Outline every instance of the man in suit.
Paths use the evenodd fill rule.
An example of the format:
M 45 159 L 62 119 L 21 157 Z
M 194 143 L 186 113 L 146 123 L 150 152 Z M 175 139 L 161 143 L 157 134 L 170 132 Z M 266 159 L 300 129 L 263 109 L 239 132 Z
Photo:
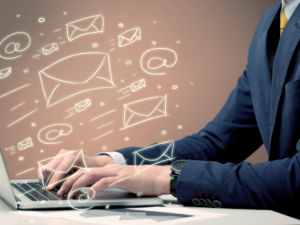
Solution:
M 115 152 L 101 154 L 95 157 L 86 156 L 86 162 L 90 168 L 89 172 L 75 174 L 63 183 L 57 194 L 62 195 L 81 187 L 92 184 L 91 189 L 99 191 L 110 186 L 121 188 L 138 194 L 149 195 L 158 195 L 172 193 L 183 205 L 193 205 L 211 207 L 227 207 L 273 209 L 300 218 L 298 203 L 300 199 L 300 53 L 299 49 L 300 31 L 300 0 L 283 0 L 265 12 L 258 25 L 249 50 L 248 63 L 235 88 L 230 95 L 226 103 L 216 117 L 197 133 L 174 142 L 173 160 L 165 161 L 159 165 L 141 165 L 138 173 L 133 165 L 142 162 L 134 160 L 134 152 L 140 148 L 128 148 L 119 150 Z M 251 153 L 264 143 L 269 156 L 269 161 L 252 165 L 244 161 Z M 168 143 L 161 145 L 154 145 L 146 150 L 146 158 L 159 158 L 166 148 Z M 48 166 L 54 169 L 63 169 L 68 167 L 72 161 L 72 156 L 61 160 L 52 160 Z M 57 180 L 61 179 L 60 174 L 54 174 L 47 189 L 53 189 Z M 58 154 L 63 154 L 67 150 L 63 150 Z

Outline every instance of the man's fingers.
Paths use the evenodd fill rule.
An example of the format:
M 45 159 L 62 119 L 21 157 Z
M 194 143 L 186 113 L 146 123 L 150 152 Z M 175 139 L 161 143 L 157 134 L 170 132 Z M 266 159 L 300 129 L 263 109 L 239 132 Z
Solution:
M 81 177 L 85 175 L 83 174 L 87 172 L 87 169 L 81 169 L 79 170 L 68 178 L 68 179 L 65 180 L 57 193 L 59 196 L 63 196 L 67 194 L 70 190 L 72 187 L 74 183 L 75 182 Z
M 89 195 L 92 196 L 93 192 L 92 193 L 93 189 L 96 193 L 102 191 L 107 188 L 112 184 L 116 182 L 121 178 L 118 177 L 107 177 L 100 179 L 100 180 L 91 186 L 91 190 L 89 191 Z M 117 186 L 118 185 L 114 186 L 117 187 Z
M 72 157 L 68 157 L 64 158 L 53 172 L 54 172 L 52 177 L 49 182 L 47 189 L 48 190 L 53 190 L 57 185 L 64 177 L 68 175 L 68 171 L 69 173 L 72 169 L 74 161 L 74 158 Z
M 60 150 L 58 154 L 54 157 L 54 159 L 50 161 L 50 162 L 45 165 L 41 166 L 38 170 L 38 178 L 41 180 L 47 180 L 47 175 L 52 174 L 47 171 L 52 170 L 54 170 L 60 163 L 63 159 L 63 157 L 61 155 L 66 153 L 68 151 L 63 149 L 61 150 Z

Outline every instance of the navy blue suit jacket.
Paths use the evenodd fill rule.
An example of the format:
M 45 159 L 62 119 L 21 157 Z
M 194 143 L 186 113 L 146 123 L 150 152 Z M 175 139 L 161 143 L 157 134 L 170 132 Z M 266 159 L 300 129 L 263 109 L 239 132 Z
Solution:
M 264 13 L 258 25 L 249 50 L 248 63 L 245 70 L 239 79 L 237 85 L 230 95 L 226 103 L 216 117 L 197 133 L 179 140 L 175 141 L 174 160 L 183 159 L 188 159 L 182 170 L 177 182 L 177 196 L 180 203 L 187 205 L 192 205 L 194 196 L 212 201 L 216 199 L 220 201 L 223 207 L 256 208 L 264 208 L 277 210 L 300 218 L 300 209 L 298 205 L 300 201 L 300 52 L 299 48 L 300 32 L 300 7 L 298 7 L 288 22 L 278 43 L 277 51 L 272 55 L 271 43 L 275 40 L 277 32 L 279 40 L 279 17 L 281 5 L 279 2 Z M 253 164 L 243 161 L 264 143 L 269 156 L 269 162 Z M 133 151 L 138 148 L 126 148 L 118 151 L 126 158 L 128 164 L 133 164 Z M 153 147 L 147 156 L 152 157 L 160 155 L 164 147 Z M 278 25 L 275 32 L 271 29 L 274 24 Z

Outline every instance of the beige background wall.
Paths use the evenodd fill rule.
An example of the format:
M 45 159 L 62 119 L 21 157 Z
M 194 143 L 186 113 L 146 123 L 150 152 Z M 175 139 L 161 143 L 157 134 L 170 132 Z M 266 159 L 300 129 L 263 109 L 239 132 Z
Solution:
M 117 149 L 128 146 L 145 146 L 155 142 L 178 139 L 197 131 L 216 115 L 226 99 L 246 65 L 248 48 L 256 26 L 263 12 L 277 1 L 257 0 L 209 0 L 95 0 L 50 0 L 1 0 L 0 40 L 15 32 L 26 32 L 31 37 L 31 43 L 27 51 L 10 53 L 9 49 L 16 45 L 8 46 L 9 54 L 5 53 L 5 40 L 0 46 L 0 55 L 21 56 L 16 59 L 5 59 L 0 57 L 0 69 L 11 67 L 13 72 L 7 77 L 0 79 L 0 144 L 8 165 L 10 176 L 19 178 L 34 177 L 38 161 L 55 155 L 59 149 L 82 149 L 88 154 Z M 51 107 L 47 107 L 39 72 L 47 66 L 66 57 L 85 52 L 106 52 L 110 58 L 112 80 L 115 86 L 110 88 L 86 92 L 67 99 Z M 73 82 L 70 86 L 60 90 L 56 97 L 63 96 L 77 88 L 84 90 L 98 86 L 97 79 L 80 88 L 73 83 L 82 81 L 91 74 L 102 58 L 92 57 L 81 57 L 52 70 L 48 73 Z M 173 49 L 179 58 L 174 67 L 157 69 L 167 74 L 158 76 L 149 75 L 142 70 L 139 62 L 142 54 L 148 49 L 157 47 Z M 134 105 L 134 109 L 143 114 L 149 113 L 157 100 L 167 95 L 166 108 L 167 115 L 124 129 L 124 105 L 143 99 L 145 104 Z M 104 32 L 81 37 L 69 42 L 66 36 L 66 23 L 97 14 L 104 15 Z M 142 40 L 121 48 L 117 46 L 118 34 L 134 27 L 140 27 Z M 38 138 L 38 134 L 44 127 L 59 123 L 68 124 L 61 133 L 68 134 L 57 137 L 62 127 L 54 127 L 48 135 L 52 144 L 42 143 Z M 68 115 L 66 111 L 87 98 L 91 100 L 91 106 L 81 112 L 76 112 L 71 118 L 64 118 Z M 147 86 L 134 93 L 117 91 L 140 79 L 145 79 Z M 47 56 L 42 55 L 40 47 L 53 42 L 58 44 L 59 50 Z M 254 163 L 266 160 L 266 154 L 262 148 L 247 160 Z M 170 63 L 174 62 L 174 53 L 159 53 L 153 57 L 163 57 Z M 20 35 L 10 42 L 26 45 L 26 37 Z M 53 80 L 48 80 L 44 87 L 49 93 L 56 84 Z M 19 150 L 20 145 L 30 139 L 33 145 L 24 150 Z M 80 26 L 87 26 L 86 21 Z M 150 101 L 144 100 L 153 97 Z

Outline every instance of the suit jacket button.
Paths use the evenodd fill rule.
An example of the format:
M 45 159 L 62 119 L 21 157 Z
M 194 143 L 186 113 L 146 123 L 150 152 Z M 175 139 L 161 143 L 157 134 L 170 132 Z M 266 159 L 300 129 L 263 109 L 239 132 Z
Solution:
M 206 199 L 207 205 L 207 207 L 212 207 L 213 204 L 212 203 L 210 199 Z
M 197 206 L 200 206 L 201 204 L 200 200 L 197 198 L 193 198 L 192 201 L 193 204 Z
M 200 202 L 200 206 L 205 207 L 207 207 L 207 202 L 204 198 L 200 198 L 199 200 Z
M 222 206 L 222 205 L 221 201 L 218 200 L 214 200 L 212 204 L 213 206 L 213 207 L 217 208 L 221 208 Z

